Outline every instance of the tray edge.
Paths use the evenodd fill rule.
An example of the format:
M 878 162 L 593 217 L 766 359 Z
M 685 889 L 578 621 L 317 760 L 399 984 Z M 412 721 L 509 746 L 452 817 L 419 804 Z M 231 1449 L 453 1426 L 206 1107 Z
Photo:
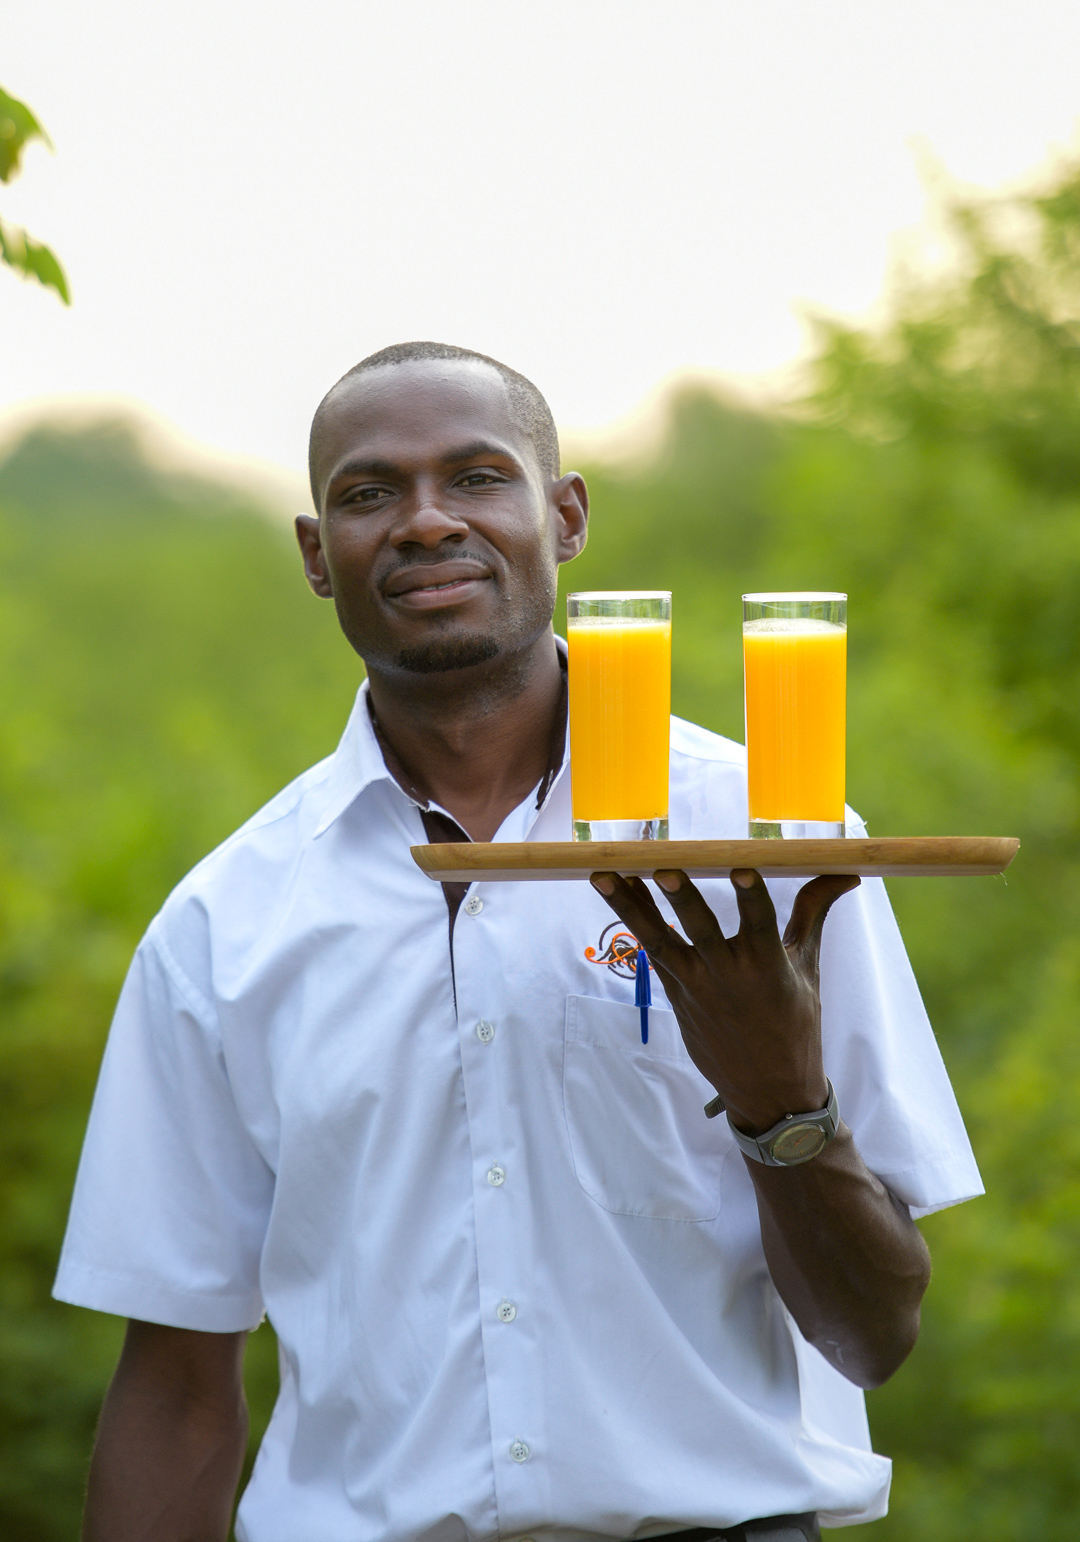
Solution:
M 806 852 L 806 864 L 793 862 L 795 842 L 769 843 L 745 841 L 667 842 L 671 865 L 686 865 L 686 846 L 739 846 L 739 861 L 731 864 L 715 863 L 687 868 L 704 878 L 727 876 L 734 866 L 752 865 L 763 871 L 795 877 L 851 872 L 863 876 L 996 876 L 1011 866 L 1020 844 L 1018 837 L 862 837 L 843 842 L 843 855 L 834 849 L 816 859 Z M 654 861 L 605 863 L 601 842 L 595 851 L 574 842 L 526 843 L 477 843 L 477 864 L 446 867 L 435 865 L 444 850 L 462 851 L 459 843 L 431 843 L 410 847 L 417 866 L 433 881 L 570 881 L 584 879 L 593 871 L 619 871 L 648 877 L 661 863 Z M 531 845 L 534 851 L 541 845 L 580 859 L 563 866 L 544 866 L 523 859 Z M 934 848 L 944 842 L 971 845 L 968 860 L 942 861 Z M 989 846 L 998 850 L 976 856 L 977 849 Z M 489 865 L 497 845 L 502 860 Z M 811 843 L 836 848 L 840 841 Z M 906 846 L 910 851 L 910 859 L 900 854 Z M 782 855 L 787 859 L 782 863 L 771 859 Z M 654 848 L 657 859 L 663 855 Z

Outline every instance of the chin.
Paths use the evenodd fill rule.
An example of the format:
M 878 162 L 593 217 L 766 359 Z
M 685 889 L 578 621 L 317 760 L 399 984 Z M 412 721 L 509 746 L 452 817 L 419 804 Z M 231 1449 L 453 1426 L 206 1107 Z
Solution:
M 403 648 L 395 656 L 395 665 L 398 670 L 414 674 L 442 673 L 476 666 L 496 658 L 502 650 L 497 640 L 489 636 L 434 639 Z

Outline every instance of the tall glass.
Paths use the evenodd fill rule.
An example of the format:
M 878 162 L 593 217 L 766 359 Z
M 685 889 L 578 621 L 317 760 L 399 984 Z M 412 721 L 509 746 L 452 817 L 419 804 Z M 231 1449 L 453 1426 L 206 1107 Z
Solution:
M 846 656 L 846 594 L 805 592 L 743 595 L 743 638 L 750 837 L 771 838 L 844 837 L 845 823 Z
M 668 831 L 671 641 L 671 595 L 669 591 L 609 592 L 580 592 L 568 596 L 569 696 L 573 825 L 574 840 L 667 839 Z

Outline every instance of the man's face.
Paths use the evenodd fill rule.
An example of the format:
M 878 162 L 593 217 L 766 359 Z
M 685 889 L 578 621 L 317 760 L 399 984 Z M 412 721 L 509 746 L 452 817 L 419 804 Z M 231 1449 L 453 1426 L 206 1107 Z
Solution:
M 424 360 L 378 368 L 348 380 L 330 400 L 315 446 L 313 472 L 322 507 L 321 520 L 301 516 L 296 525 L 309 581 L 316 593 L 333 597 L 342 629 L 355 650 L 376 670 L 416 674 L 465 668 L 529 647 L 548 627 L 555 604 L 557 564 L 577 554 L 584 544 L 586 497 L 582 480 L 573 474 L 553 483 L 542 473 L 527 435 L 514 420 L 506 387 L 498 372 L 477 362 Z

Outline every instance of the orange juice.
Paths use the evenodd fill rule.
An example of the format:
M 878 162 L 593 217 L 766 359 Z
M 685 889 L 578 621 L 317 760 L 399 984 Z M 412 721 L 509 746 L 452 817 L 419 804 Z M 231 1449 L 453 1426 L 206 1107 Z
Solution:
M 568 627 L 572 800 L 574 821 L 629 820 L 667 818 L 668 806 L 671 622 L 658 620 L 590 617 L 570 620 Z
M 743 628 L 750 821 L 802 820 L 843 823 L 845 798 L 846 628 L 826 621 L 796 618 L 748 621 Z

